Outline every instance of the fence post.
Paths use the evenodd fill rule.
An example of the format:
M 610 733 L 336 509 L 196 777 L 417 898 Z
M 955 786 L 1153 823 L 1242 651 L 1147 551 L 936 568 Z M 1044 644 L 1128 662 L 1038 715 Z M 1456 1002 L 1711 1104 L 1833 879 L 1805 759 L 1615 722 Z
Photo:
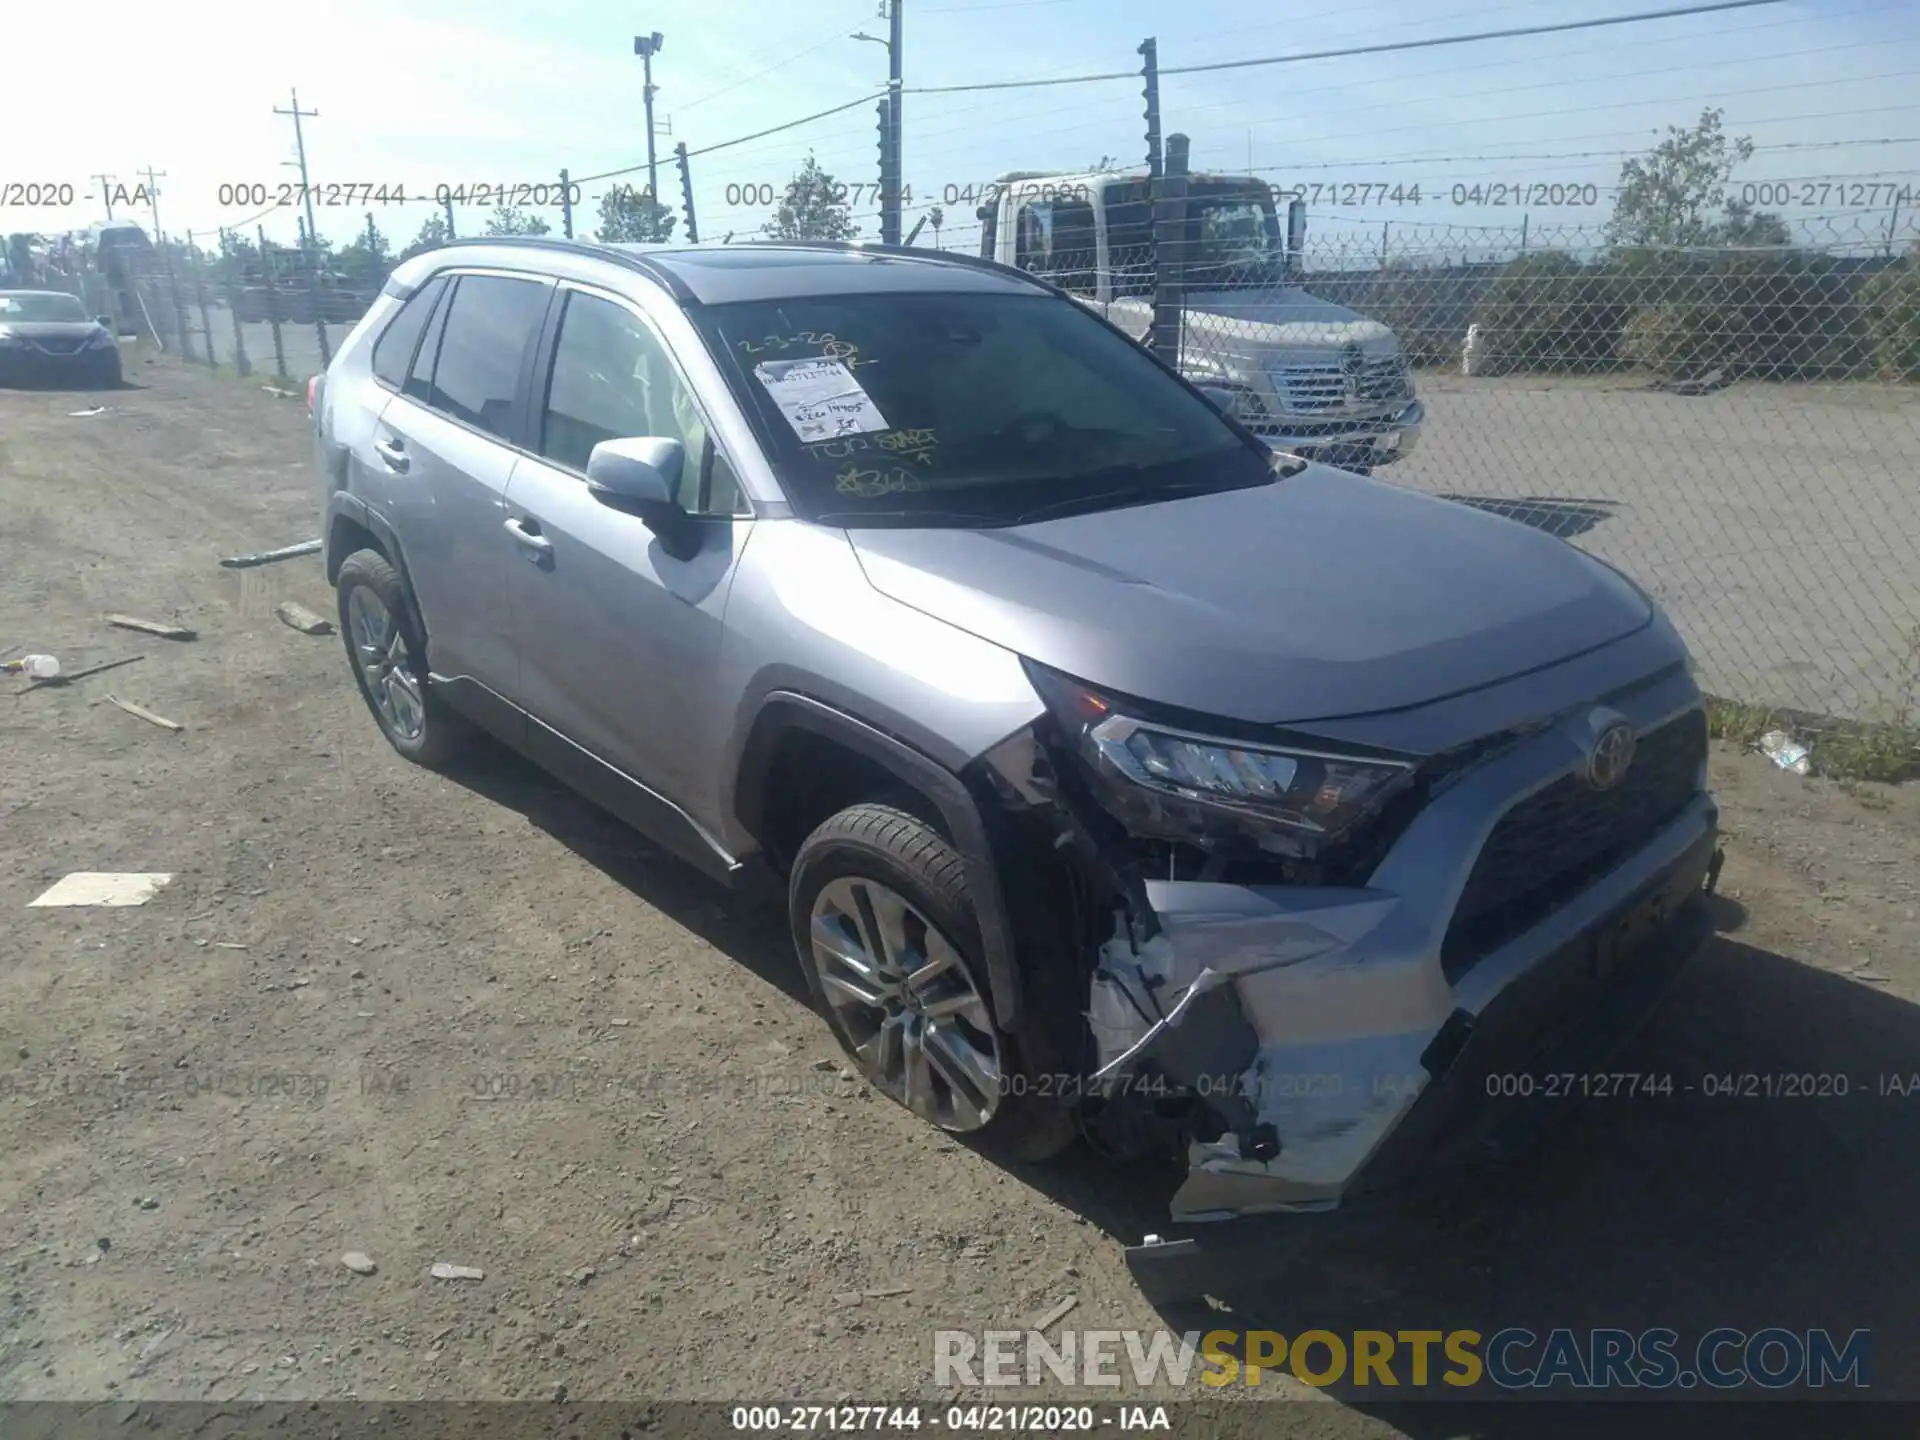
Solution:
M 690 243 L 698 243 L 698 237 L 694 197 L 690 174 L 690 160 L 686 144 L 683 140 L 676 144 L 676 155 L 683 194 L 684 215 L 687 238 Z
M 573 219 L 568 170 L 563 167 L 559 173 L 563 228 L 563 235 L 570 241 L 573 237 Z
M 210 368 L 217 368 L 218 363 L 212 336 L 211 322 L 201 256 L 189 232 L 188 241 L 188 259 L 192 266 L 197 305 L 202 321 L 202 334 L 206 350 L 206 362 Z
M 1163 174 L 1152 183 L 1155 291 L 1150 346 L 1169 365 L 1179 366 L 1182 334 L 1182 305 L 1187 212 L 1189 138 L 1181 133 L 1166 138 Z
M 302 232 L 303 240 L 302 251 L 310 299 L 313 307 L 313 321 L 323 371 L 330 363 L 330 348 L 319 279 L 319 259 L 320 251 L 317 236 L 303 227 Z
M 172 310 L 179 358 L 190 361 L 192 357 L 185 302 L 177 282 L 173 265 L 169 242 L 162 236 L 158 242 L 167 282 L 168 296 L 168 307 Z
M 235 279 L 236 260 L 235 247 L 227 243 L 228 233 L 224 228 L 220 232 L 222 256 L 222 285 L 229 310 L 234 342 L 234 363 L 236 374 L 243 379 L 251 375 L 251 365 L 245 349 L 244 332 L 240 310 L 239 287 Z
M 280 319 L 277 288 L 274 279 L 268 242 L 262 226 L 256 228 L 265 293 L 264 303 L 271 332 L 278 376 L 283 380 L 289 378 Z
M 1163 169 L 1159 83 L 1157 65 L 1157 39 L 1149 36 L 1136 50 L 1143 58 L 1147 156 L 1150 179 L 1159 179 Z

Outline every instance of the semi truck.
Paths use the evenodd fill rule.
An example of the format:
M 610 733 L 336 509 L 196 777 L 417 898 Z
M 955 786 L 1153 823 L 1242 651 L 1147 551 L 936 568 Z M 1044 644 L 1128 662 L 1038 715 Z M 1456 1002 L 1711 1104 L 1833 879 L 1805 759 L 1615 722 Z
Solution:
M 1283 225 L 1272 187 L 1251 176 L 1195 173 L 1188 177 L 1178 351 L 1180 372 L 1274 447 L 1364 473 L 1404 458 L 1418 443 L 1424 416 L 1407 356 L 1389 327 L 1307 293 L 1300 283 L 1306 224 L 1303 204 L 1292 200 Z M 993 181 L 979 210 L 982 256 L 1029 271 L 1060 287 L 1143 344 L 1152 338 L 1156 282 L 1151 175 L 1142 168 L 1080 173 L 1012 172 Z

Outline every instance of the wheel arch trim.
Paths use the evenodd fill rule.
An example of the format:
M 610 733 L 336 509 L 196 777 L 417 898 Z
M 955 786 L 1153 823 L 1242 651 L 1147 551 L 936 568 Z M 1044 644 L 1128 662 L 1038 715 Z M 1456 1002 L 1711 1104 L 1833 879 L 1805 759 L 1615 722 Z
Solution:
M 831 740 L 872 761 L 931 800 L 938 809 L 961 856 L 979 930 L 995 1020 L 1007 1032 L 1016 1029 L 1022 1017 L 1022 999 L 1007 908 L 985 822 L 972 795 L 957 775 L 909 744 L 868 723 L 811 697 L 788 691 L 773 691 L 763 700 L 743 748 L 734 791 L 733 810 L 748 834 L 761 835 L 769 796 L 772 762 L 781 738 L 796 729 Z

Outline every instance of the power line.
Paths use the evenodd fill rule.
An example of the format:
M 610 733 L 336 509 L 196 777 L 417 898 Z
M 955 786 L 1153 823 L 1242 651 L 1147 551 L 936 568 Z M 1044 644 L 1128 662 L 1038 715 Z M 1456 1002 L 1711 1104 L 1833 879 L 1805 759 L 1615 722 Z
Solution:
M 1653 39 L 1644 39 L 1625 45 L 1555 52 L 1544 57 L 1534 56 L 1511 57 L 1469 65 L 1425 71 L 1396 77 L 1400 79 L 1413 79 L 1500 68 L 1518 64 L 1534 64 L 1543 58 L 1548 60 L 1643 49 L 1647 47 L 1697 42 L 1697 36 L 1684 35 Z M 1804 16 L 1735 28 L 1729 34 L 1748 34 L 1781 27 L 1813 23 L 1818 18 Z M 1020 112 L 1009 118 L 1023 122 L 1049 115 L 1081 110 L 1088 102 L 1080 101 L 1069 105 Z M 998 108 L 995 102 L 944 109 L 939 116 L 942 121 Z M 1839 12 L 1824 19 L 1855 18 L 1891 9 L 1905 9 L 1903 5 L 1874 5 Z M 1325 93 L 1344 90 L 1362 81 L 1347 80 L 1290 92 L 1295 95 Z M 1230 100 L 1183 107 L 1183 111 L 1228 109 L 1250 103 L 1242 97 Z M 1796 57 L 1775 54 L 1705 62 L 1714 65 L 1753 63 L 1759 61 Z M 924 138 L 971 132 L 972 126 L 962 125 L 927 132 Z M 864 131 L 830 131 L 818 138 L 821 143 L 854 137 Z M 781 146 L 762 152 L 768 160 L 776 160 L 794 152 Z M 1080 129 L 1104 128 L 1096 122 L 1084 126 L 1059 128 L 1043 134 L 1065 134 Z M 1596 77 L 1593 83 L 1620 77 Z
M 888 92 L 881 91 L 770 128 L 687 152 L 689 159 L 714 152 L 797 127 L 878 100 Z M 648 167 L 643 163 L 583 177 L 574 183 L 581 185 L 635 173 Z
M 1162 68 L 1160 75 L 1204 73 L 1277 64 L 1395 52 L 1493 40 L 1590 29 L 1659 19 L 1690 16 L 1778 3 L 1783 0 L 1719 0 L 1709 4 L 1586 20 L 1347 48 Z M 932 87 L 908 87 L 909 93 L 924 94 L 959 93 L 1070 84 L 1137 78 L 1138 72 L 1130 70 L 1077 76 Z
M 710 100 L 729 93 L 766 75 L 773 73 L 798 60 L 819 50 L 848 38 L 843 27 L 836 27 L 833 33 L 806 48 L 786 54 L 784 58 L 729 84 L 702 96 L 679 107 L 674 113 L 680 114 Z

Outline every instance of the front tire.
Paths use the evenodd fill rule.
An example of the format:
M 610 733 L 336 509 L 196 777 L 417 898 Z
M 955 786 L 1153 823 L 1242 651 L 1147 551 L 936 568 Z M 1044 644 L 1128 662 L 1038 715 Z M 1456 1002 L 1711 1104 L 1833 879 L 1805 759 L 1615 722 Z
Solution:
M 443 767 L 463 752 L 472 733 L 465 720 L 430 691 L 426 642 L 404 581 L 386 558 L 372 549 L 351 553 L 341 565 L 336 584 L 339 625 L 360 691 L 383 735 L 401 756 L 430 768 Z
M 1069 1114 L 1053 1097 L 1067 1088 L 1045 1089 L 1024 1065 L 1017 1037 L 1002 1030 L 993 1015 L 975 913 L 966 885 L 964 862 L 947 840 L 925 822 L 889 805 L 863 804 L 841 811 L 817 828 L 798 851 L 789 882 L 789 917 L 796 950 L 817 1005 L 843 1048 L 873 1087 L 944 1131 L 994 1143 L 1019 1160 L 1043 1160 L 1070 1146 L 1075 1134 Z

